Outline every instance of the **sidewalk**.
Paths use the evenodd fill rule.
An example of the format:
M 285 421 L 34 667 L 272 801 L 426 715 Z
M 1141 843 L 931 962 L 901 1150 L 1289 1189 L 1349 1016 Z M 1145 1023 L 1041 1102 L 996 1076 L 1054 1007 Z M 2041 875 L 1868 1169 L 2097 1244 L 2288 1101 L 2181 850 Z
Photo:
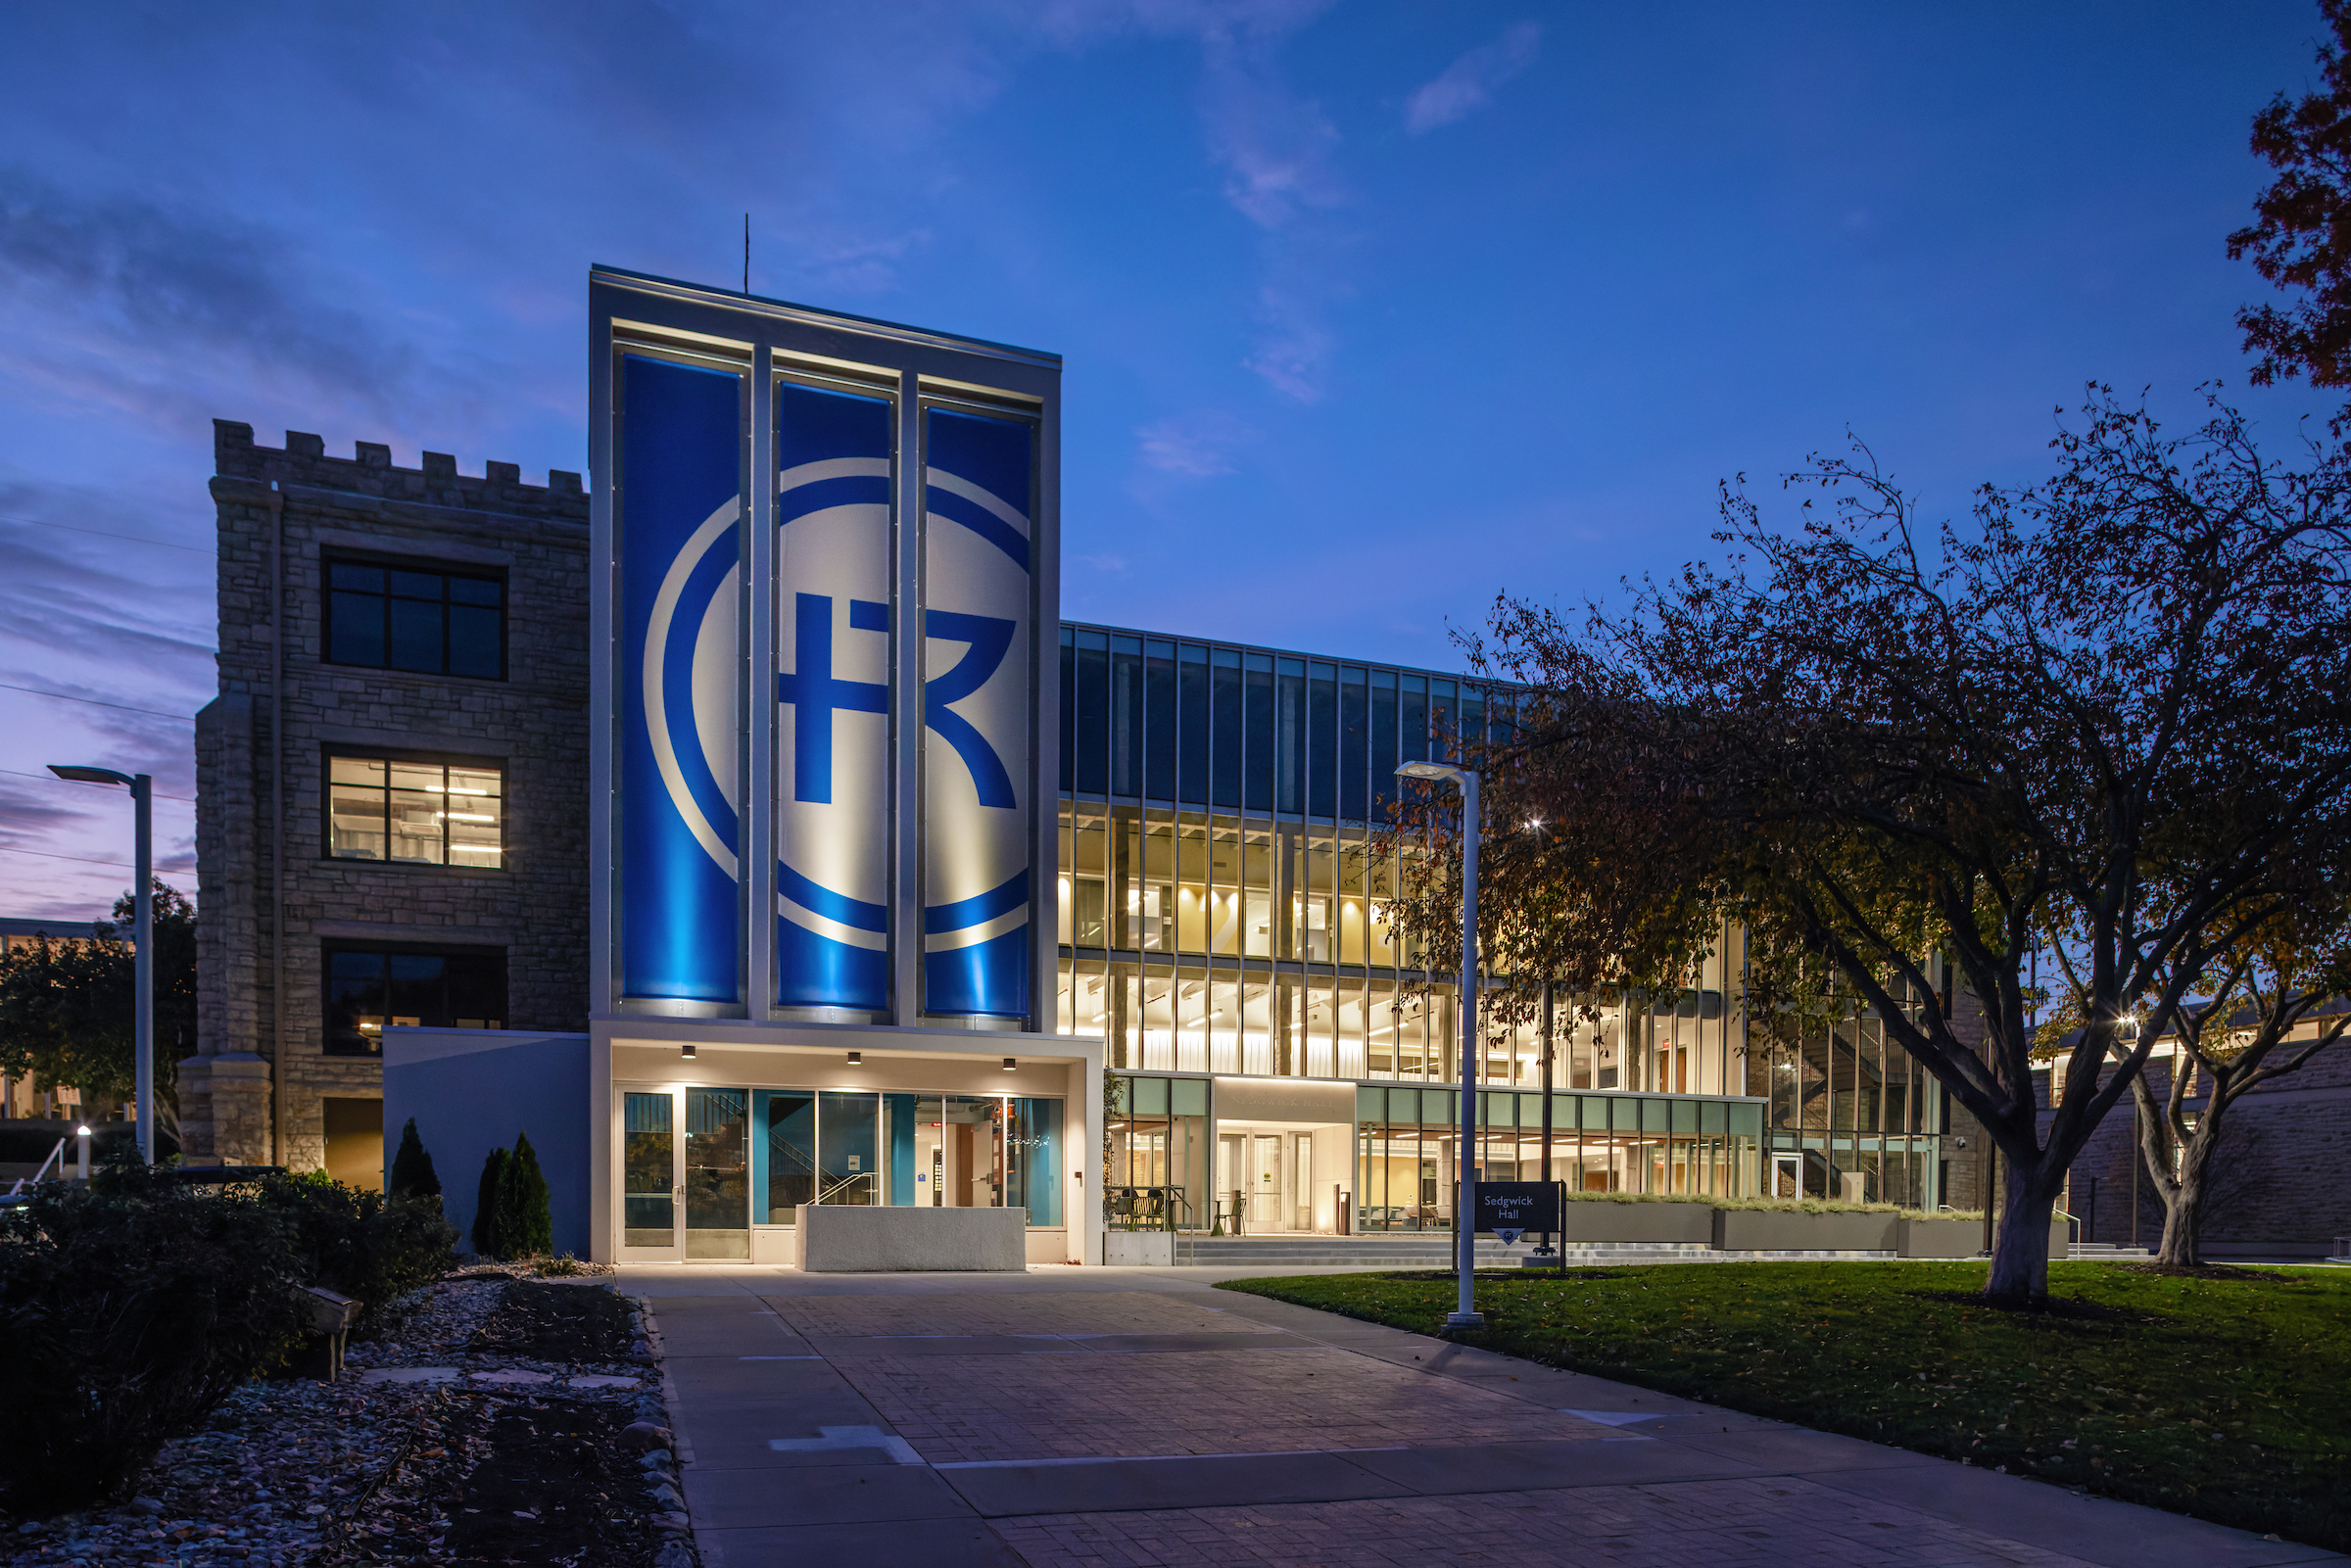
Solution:
M 631 1266 L 621 1286 L 652 1301 L 696 1538 L 709 1568 L 754 1568 L 838 1559 L 875 1568 L 892 1565 L 1362 1564 L 1905 1564 L 2129 1568 L 2258 1568 L 2351 1558 L 1719 1408 L 1206 1286 L 1206 1271 L 1040 1269 L 1026 1275 L 802 1275 L 787 1269 Z

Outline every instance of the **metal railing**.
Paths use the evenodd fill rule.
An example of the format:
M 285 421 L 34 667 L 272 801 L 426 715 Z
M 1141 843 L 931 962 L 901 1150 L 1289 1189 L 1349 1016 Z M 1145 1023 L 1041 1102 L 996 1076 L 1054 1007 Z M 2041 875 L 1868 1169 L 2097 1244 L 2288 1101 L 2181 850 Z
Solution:
M 1121 1228 L 1128 1230 L 1157 1230 L 1172 1231 L 1192 1228 L 1191 1208 L 1186 1190 L 1176 1184 L 1112 1186 L 1105 1192 L 1111 1220 L 1124 1222 Z
M 22 1196 L 29 1186 L 35 1185 L 45 1178 L 52 1164 L 56 1165 L 61 1179 L 63 1175 L 63 1157 L 68 1140 L 61 1136 L 49 1157 L 45 1160 L 32 1176 L 16 1178 L 3 1196 L 10 1198 Z
M 814 1202 L 819 1205 L 879 1206 L 877 1182 L 878 1172 L 854 1172 L 841 1176 L 828 1185 L 820 1181 Z M 853 1192 L 860 1192 L 861 1196 L 843 1196 Z

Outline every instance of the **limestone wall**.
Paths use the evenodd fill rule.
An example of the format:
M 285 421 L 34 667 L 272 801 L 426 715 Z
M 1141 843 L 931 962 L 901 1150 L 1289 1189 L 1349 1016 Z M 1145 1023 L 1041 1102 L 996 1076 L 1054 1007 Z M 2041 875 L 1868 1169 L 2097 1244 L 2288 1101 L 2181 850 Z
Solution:
M 588 952 L 587 500 L 578 475 L 555 470 L 546 486 L 524 485 L 514 464 L 489 461 L 481 478 L 458 474 L 454 456 L 427 452 L 416 470 L 393 466 L 387 447 L 361 441 L 351 458 L 327 457 L 320 437 L 289 431 L 283 450 L 255 445 L 250 425 L 216 421 L 219 697 L 199 716 L 200 1054 L 183 1074 L 183 1122 L 191 1158 L 317 1167 L 324 1159 L 323 1097 L 381 1098 L 378 1061 L 324 1054 L 322 946 L 331 939 L 447 943 L 504 950 L 507 1029 L 577 1030 L 585 1025 Z M 456 566 L 504 568 L 507 587 L 506 679 L 471 679 L 330 665 L 323 660 L 322 560 L 335 549 Z M 499 758 L 506 767 L 504 869 L 385 864 L 327 858 L 323 784 L 329 743 Z M 282 706 L 284 736 L 271 735 L 272 707 Z M 284 907 L 271 908 L 281 873 Z

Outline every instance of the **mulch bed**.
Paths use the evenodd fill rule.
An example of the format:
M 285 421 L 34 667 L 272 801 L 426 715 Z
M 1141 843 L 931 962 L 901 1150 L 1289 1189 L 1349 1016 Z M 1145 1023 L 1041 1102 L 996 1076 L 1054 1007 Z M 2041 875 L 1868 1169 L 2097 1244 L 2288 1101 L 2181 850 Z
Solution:
M 331 1386 L 298 1378 L 254 1382 L 237 1391 L 200 1431 L 166 1446 L 125 1506 L 46 1520 L 5 1538 L 0 1560 L 13 1564 L 240 1564 L 248 1568 L 337 1568 L 364 1564 L 524 1564 L 604 1568 L 695 1568 L 696 1557 L 676 1498 L 656 1376 L 629 1301 L 600 1283 L 558 1284 L 512 1278 L 509 1271 L 467 1270 L 404 1300 L 353 1347 L 345 1379 Z M 397 1381 L 410 1368 L 441 1368 L 443 1381 Z

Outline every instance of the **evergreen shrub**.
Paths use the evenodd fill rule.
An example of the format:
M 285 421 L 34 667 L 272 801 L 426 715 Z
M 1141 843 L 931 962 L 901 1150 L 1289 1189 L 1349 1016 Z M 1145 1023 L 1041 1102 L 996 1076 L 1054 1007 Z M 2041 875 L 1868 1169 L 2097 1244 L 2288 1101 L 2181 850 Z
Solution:
M 191 1190 L 150 1180 L 142 1169 L 86 1189 L 44 1183 L 23 1207 L 0 1216 L 0 1507 L 42 1516 L 121 1497 L 166 1440 L 195 1427 L 241 1382 L 281 1359 L 298 1341 L 305 1315 L 289 1283 L 301 1268 L 287 1216 L 251 1193 Z
M 422 1146 L 414 1118 L 410 1117 L 406 1124 L 390 1172 L 389 1188 L 393 1197 L 429 1198 L 437 1204 L 443 1192 L 429 1154 Z
M 509 1255 L 505 1219 L 507 1179 L 506 1168 L 513 1158 L 505 1148 L 494 1148 L 486 1158 L 478 1185 L 471 1235 L 474 1253 L 481 1258 L 502 1259 Z
M 518 1258 L 543 1257 L 552 1252 L 551 1193 L 526 1133 L 519 1132 L 505 1172 L 506 1198 L 505 1220 L 509 1256 Z

